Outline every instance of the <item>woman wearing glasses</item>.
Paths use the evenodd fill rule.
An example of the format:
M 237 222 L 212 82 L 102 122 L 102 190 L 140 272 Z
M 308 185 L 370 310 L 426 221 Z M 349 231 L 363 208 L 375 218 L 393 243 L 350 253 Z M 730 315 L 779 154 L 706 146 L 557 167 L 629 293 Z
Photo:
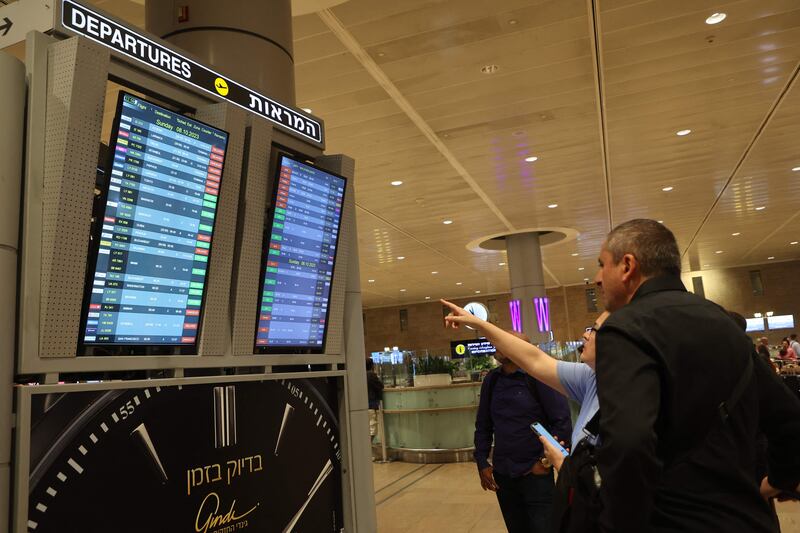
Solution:
M 578 402 L 581 406 L 572 434 L 572 446 L 576 447 L 580 440 L 587 437 L 584 428 L 586 424 L 599 410 L 595 376 L 595 334 L 610 313 L 604 312 L 598 317 L 594 325 L 585 329 L 583 336 L 584 343 L 581 355 L 582 363 L 563 362 L 553 358 L 537 347 L 475 316 L 449 301 L 440 301 L 452 311 L 444 320 L 450 327 L 457 328 L 461 325 L 468 325 L 480 331 L 494 346 L 530 375 L 564 395 Z M 546 456 L 557 470 L 561 468 L 564 458 L 552 445 L 542 438 Z

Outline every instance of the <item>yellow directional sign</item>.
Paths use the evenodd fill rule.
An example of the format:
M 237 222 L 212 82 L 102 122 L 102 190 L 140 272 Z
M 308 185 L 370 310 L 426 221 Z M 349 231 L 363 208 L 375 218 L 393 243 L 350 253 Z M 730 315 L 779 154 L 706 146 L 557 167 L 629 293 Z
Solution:
M 463 344 L 458 344 L 455 349 L 456 353 L 459 355 L 464 355 L 466 351 L 466 346 Z

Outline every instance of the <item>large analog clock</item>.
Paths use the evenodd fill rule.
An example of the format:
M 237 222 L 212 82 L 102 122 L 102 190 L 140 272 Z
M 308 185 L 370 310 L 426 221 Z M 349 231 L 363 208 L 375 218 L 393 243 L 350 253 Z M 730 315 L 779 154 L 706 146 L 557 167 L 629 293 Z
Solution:
M 339 532 L 343 529 L 341 479 L 341 455 L 336 415 L 336 378 L 270 380 L 80 392 L 32 395 L 31 457 L 28 532 L 192 532 L 197 533 L 260 532 Z

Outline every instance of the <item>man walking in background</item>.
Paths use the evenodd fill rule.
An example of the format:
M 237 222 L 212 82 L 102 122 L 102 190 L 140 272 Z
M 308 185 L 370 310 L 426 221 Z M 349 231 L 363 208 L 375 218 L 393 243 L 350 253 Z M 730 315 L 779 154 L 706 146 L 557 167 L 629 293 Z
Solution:
M 374 370 L 374 362 L 369 357 L 366 361 L 366 366 L 368 401 L 369 428 L 371 444 L 373 442 L 377 433 L 378 418 L 377 411 L 380 407 L 380 403 L 384 387 L 383 383 Z
M 495 492 L 509 533 L 543 533 L 547 531 L 554 488 L 553 471 L 544 457 L 542 445 L 530 428 L 531 423 L 540 422 L 552 433 L 567 441 L 572 433 L 570 413 L 566 399 L 554 390 L 527 375 L 499 350 L 494 356 L 502 365 L 488 374 L 482 383 L 479 406 L 475 426 L 475 455 L 482 489 Z M 513 333 L 529 343 L 529 337 L 519 333 Z M 489 458 L 494 436 L 494 448 L 491 464 Z

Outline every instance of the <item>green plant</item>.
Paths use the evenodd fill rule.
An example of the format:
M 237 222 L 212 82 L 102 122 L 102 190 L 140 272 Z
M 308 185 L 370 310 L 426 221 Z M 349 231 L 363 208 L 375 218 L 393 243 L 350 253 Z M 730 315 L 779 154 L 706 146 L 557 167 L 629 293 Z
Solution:
M 423 357 L 419 357 L 412 361 L 414 375 L 447 374 L 452 375 L 455 369 L 455 364 L 441 357 L 427 356 Z
M 473 356 L 465 359 L 465 369 L 469 371 L 474 371 L 489 370 L 493 368 L 492 357 L 490 356 Z

